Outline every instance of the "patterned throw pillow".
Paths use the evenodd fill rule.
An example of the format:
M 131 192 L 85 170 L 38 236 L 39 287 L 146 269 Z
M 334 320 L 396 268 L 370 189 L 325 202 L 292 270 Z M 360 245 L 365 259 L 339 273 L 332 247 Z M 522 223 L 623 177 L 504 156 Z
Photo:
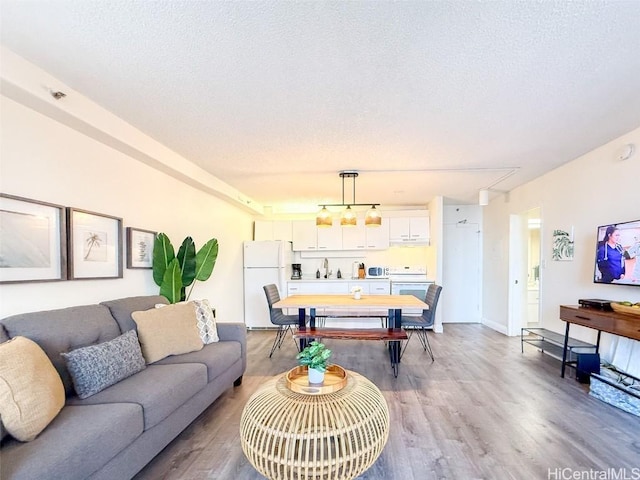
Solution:
M 193 300 L 196 311 L 197 325 L 200 336 L 204 344 L 208 344 L 220 341 L 219 340 L 216 323 L 215 316 L 208 300 L 204 299 L 205 300 Z
M 219 338 L 217 330 L 215 315 L 207 299 L 203 300 L 195 300 L 188 302 L 180 302 L 177 304 L 191 303 L 193 304 L 196 312 L 196 317 L 198 332 L 204 344 L 219 342 Z M 166 307 L 166 304 L 156 304 L 154 308 L 159 308 Z
M 116 383 L 146 368 L 145 360 L 142 354 L 136 331 L 131 330 L 110 341 L 77 349 L 67 353 L 60 353 L 64 358 L 73 381 L 74 387 L 79 398 L 83 399 L 95 394 Z
M 16 439 L 22 441 L 31 441 L 52 421 L 63 407 L 65 402 L 65 393 L 61 378 L 48 357 L 38 344 L 25 337 L 18 336 L 13 339 L 0 344 L 0 416 L 5 429 Z

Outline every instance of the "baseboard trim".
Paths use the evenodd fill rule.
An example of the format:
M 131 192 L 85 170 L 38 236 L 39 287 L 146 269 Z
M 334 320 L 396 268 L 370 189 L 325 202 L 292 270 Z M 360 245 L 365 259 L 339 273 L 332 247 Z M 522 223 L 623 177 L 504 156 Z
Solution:
M 507 326 L 489 320 L 483 317 L 481 323 L 486 326 L 505 335 L 508 335 L 507 328 Z

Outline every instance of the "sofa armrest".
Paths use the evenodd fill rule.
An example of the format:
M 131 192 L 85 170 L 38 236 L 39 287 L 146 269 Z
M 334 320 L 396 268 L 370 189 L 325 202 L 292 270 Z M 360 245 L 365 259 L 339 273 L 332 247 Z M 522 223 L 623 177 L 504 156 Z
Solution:
M 217 322 L 216 325 L 218 334 L 220 341 L 238 341 L 241 345 L 241 351 L 243 366 L 243 373 L 246 369 L 246 354 L 247 332 L 245 323 L 235 322 Z

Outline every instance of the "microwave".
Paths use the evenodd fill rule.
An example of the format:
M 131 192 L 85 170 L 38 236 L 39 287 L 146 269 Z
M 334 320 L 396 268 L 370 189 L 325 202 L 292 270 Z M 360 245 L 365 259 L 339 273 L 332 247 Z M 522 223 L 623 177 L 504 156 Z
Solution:
M 389 278 L 389 268 L 381 266 L 370 266 L 366 268 L 366 278 Z

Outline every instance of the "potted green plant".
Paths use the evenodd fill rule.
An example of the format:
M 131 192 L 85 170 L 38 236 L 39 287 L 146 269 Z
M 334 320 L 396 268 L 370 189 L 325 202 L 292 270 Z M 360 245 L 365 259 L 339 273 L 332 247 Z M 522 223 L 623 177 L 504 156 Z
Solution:
M 327 361 L 330 357 L 332 353 L 325 345 L 314 340 L 297 355 L 297 358 L 301 366 L 308 366 L 309 383 L 314 384 L 319 384 L 323 383 L 325 374 L 327 367 Z

